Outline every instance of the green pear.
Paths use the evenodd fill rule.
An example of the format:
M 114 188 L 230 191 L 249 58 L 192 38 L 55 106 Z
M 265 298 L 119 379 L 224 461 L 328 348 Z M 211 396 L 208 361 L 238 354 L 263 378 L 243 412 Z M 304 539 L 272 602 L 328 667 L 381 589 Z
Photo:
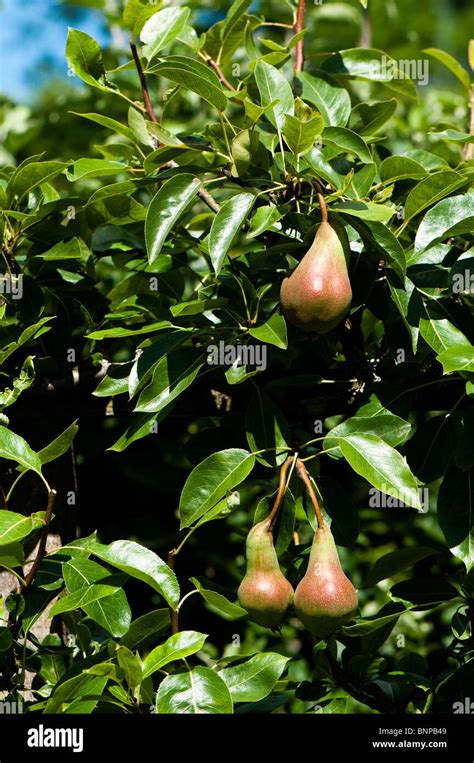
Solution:
M 288 321 L 303 331 L 325 333 L 331 330 L 342 321 L 348 310 L 352 299 L 352 291 L 348 273 L 346 252 L 348 244 L 340 239 L 346 237 L 343 230 L 340 238 L 331 224 L 323 220 L 318 229 L 313 244 L 290 276 L 285 278 L 281 286 L 280 299 L 282 310 Z
M 272 628 L 280 624 L 293 600 L 294 593 L 292 587 L 281 571 L 274 546 L 271 528 L 271 520 L 267 519 L 253 526 L 248 536 L 246 544 L 247 566 L 246 574 L 241 583 L 238 590 L 238 598 L 242 607 L 246 609 L 253 620 L 261 625 Z
M 344 573 L 340 564 L 337 550 L 331 530 L 324 525 L 319 527 L 315 533 L 306 574 L 297 586 L 295 593 L 295 609 L 298 616 L 309 631 L 317 636 L 324 637 L 328 636 L 353 617 L 358 607 L 358 598 L 356 590 Z

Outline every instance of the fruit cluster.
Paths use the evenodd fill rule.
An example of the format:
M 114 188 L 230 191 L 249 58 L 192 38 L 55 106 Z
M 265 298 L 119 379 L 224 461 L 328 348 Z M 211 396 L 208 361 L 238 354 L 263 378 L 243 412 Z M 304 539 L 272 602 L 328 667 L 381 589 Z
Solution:
M 246 541 L 247 572 L 238 589 L 239 602 L 255 622 L 266 627 L 274 628 L 280 626 L 292 603 L 298 616 L 309 632 L 320 637 L 327 637 L 355 615 L 358 605 L 357 591 L 342 570 L 332 532 L 324 521 L 309 477 L 303 462 L 297 458 L 289 457 L 282 467 L 278 495 L 270 515 L 251 529 Z M 313 541 L 306 573 L 297 586 L 295 591 L 281 571 L 274 545 L 272 527 L 285 490 L 286 471 L 295 462 L 298 476 L 304 481 L 317 515 L 318 525 Z

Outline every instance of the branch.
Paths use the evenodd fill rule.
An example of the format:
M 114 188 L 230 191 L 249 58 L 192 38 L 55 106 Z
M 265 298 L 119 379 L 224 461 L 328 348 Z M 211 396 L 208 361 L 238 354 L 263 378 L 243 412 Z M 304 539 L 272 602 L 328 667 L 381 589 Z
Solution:
M 295 35 L 301 33 L 304 27 L 305 17 L 305 10 L 306 0 L 298 0 L 298 4 L 295 24 L 294 29 Z M 304 39 L 297 41 L 295 59 L 295 72 L 296 74 L 302 71 L 304 63 Z
M 296 470 L 298 475 L 305 485 L 307 489 L 316 514 L 319 528 L 325 527 L 325 523 L 320 509 L 319 504 L 309 477 L 309 474 L 303 462 L 298 457 L 296 464 Z
M 36 575 L 45 554 L 47 540 L 57 494 L 57 490 L 51 489 L 48 494 L 48 500 L 44 523 L 41 533 L 36 557 L 20 589 L 20 593 L 23 593 L 24 589 L 31 585 Z
M 147 79 L 140 60 L 134 38 L 130 38 L 130 46 L 135 66 L 140 79 L 143 98 L 148 116 L 153 123 L 160 123 L 154 111 L 149 94 Z M 215 201 L 211 194 L 202 188 L 198 191 L 198 195 L 211 210 L 217 213 L 220 208 L 219 204 Z M 169 167 L 176 168 L 180 165 L 171 160 L 168 164 Z M 231 84 L 227 83 L 230 87 L 233 91 Z
M 470 127 L 469 131 L 470 135 L 474 135 L 474 84 L 471 88 L 470 99 Z M 467 161 L 473 158 L 474 154 L 474 143 L 467 143 L 464 150 L 464 159 Z
M 179 632 L 178 609 L 174 609 L 171 607 L 169 607 L 171 626 L 171 630 L 172 636 Z M 167 563 L 170 569 L 174 571 L 174 560 L 176 549 L 173 549 L 169 551 L 167 559 Z
M 139 75 L 143 98 L 148 116 L 153 123 L 158 123 L 159 121 L 154 111 L 149 94 L 148 86 L 146 76 L 143 70 L 142 66 L 135 42 L 133 36 L 130 40 L 130 47 L 136 68 Z
M 209 56 L 204 53 L 199 52 L 200 57 L 212 68 L 213 68 L 218 77 L 220 81 L 228 90 L 232 92 L 236 92 L 236 89 L 232 85 L 226 78 L 217 62 Z

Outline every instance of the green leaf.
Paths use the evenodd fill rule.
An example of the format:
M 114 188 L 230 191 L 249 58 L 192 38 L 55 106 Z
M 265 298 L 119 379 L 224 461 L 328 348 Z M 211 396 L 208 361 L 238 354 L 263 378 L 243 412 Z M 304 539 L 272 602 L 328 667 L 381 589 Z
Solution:
M 425 317 L 420 317 L 419 326 L 420 333 L 423 338 L 437 353 L 441 353 L 446 350 L 455 346 L 463 346 L 470 348 L 471 346 L 469 341 L 460 330 L 456 328 L 435 305 L 431 306 L 424 305 L 425 313 Z
M 351 110 L 351 104 L 350 97 L 346 89 L 336 80 L 322 72 L 318 72 L 317 75 L 302 72 L 297 75 L 297 79 L 301 86 L 302 90 L 301 94 L 302 98 L 316 106 L 321 114 L 327 126 L 343 127 L 347 124 Z
M 114 119 L 101 114 L 91 113 L 83 113 L 71 111 L 71 114 L 84 118 L 109 129 L 118 134 L 122 135 L 132 142 L 134 142 L 135 136 L 130 128 Z
M 250 193 L 239 193 L 228 200 L 223 204 L 213 220 L 209 237 L 209 252 L 214 270 L 218 274 L 225 257 L 229 250 L 237 234 L 242 227 L 255 201 L 255 196 Z
M 405 441 L 411 430 L 411 425 L 403 419 L 395 415 L 389 414 L 383 414 L 367 417 L 358 415 L 350 418 L 331 429 L 324 439 L 323 444 L 324 449 L 337 448 L 327 455 L 337 458 L 343 457 L 342 451 L 338 444 L 338 439 L 349 435 L 368 434 L 376 435 L 389 445 L 394 447 Z
M 380 491 L 392 496 L 417 509 L 422 509 L 418 492 L 418 485 L 404 458 L 393 448 L 377 436 L 369 434 L 362 435 L 351 435 L 340 439 L 340 446 L 344 456 L 354 470 Z
M 81 605 L 88 616 L 100 625 L 115 638 L 119 638 L 129 631 L 131 620 L 131 612 L 125 592 L 120 588 L 114 593 L 99 600 Z M 62 565 L 62 572 L 65 583 L 70 593 L 75 593 L 87 587 L 100 581 L 110 586 L 114 578 L 108 570 L 90 559 L 77 557 L 70 560 Z
M 86 335 L 87 339 L 101 340 L 111 338 L 120 338 L 145 335 L 159 331 L 163 329 L 172 328 L 173 324 L 169 321 L 164 320 L 145 325 L 135 329 L 131 329 L 123 327 L 118 327 L 96 331 Z
M 66 164 L 62 162 L 50 161 L 48 162 L 33 162 L 19 168 L 13 174 L 6 188 L 7 197 L 11 202 L 16 196 L 20 202 L 28 193 L 40 185 L 52 179 L 64 171 Z
M 157 413 L 167 406 L 193 383 L 205 361 L 202 351 L 194 348 L 182 348 L 164 357 L 156 364 L 151 381 L 142 392 L 134 411 L 144 413 Z
M 0 629 L 0 653 L 8 651 L 12 647 L 13 640 L 10 629 L 9 627 L 5 627 L 1 626 Z
M 53 606 L 50 611 L 51 617 L 61 613 L 85 607 L 89 604 L 112 595 L 121 589 L 117 586 L 106 585 L 100 584 L 88 586 L 73 593 L 60 598 Z
M 190 9 L 186 8 L 170 8 L 161 9 L 148 19 L 141 30 L 140 39 L 144 45 L 143 54 L 149 62 L 160 51 L 171 44 L 181 33 L 185 27 L 190 14 Z
M 369 201 L 351 201 L 347 202 L 337 202 L 331 207 L 337 211 L 366 221 L 384 223 L 391 219 L 395 213 L 395 209 L 386 205 L 376 203 Z
M 167 405 L 157 413 L 145 414 L 136 414 L 133 418 L 131 424 L 113 445 L 107 449 L 116 452 L 121 452 L 138 440 L 151 434 L 156 434 L 159 422 L 165 419 L 173 408 L 173 405 Z
M 437 508 L 439 523 L 447 544 L 453 555 L 463 561 L 468 573 L 474 566 L 474 468 L 463 471 L 452 464 L 445 476 L 438 493 Z
M 195 586 L 203 598 L 213 611 L 216 611 L 227 620 L 235 620 L 247 616 L 248 612 L 238 605 L 232 602 L 225 596 L 218 591 L 204 587 L 205 584 L 198 577 L 193 577 L 189 579 Z M 198 524 L 202 524 L 214 511 L 212 510 Z
M 132 649 L 140 648 L 145 646 L 151 641 L 159 639 L 161 636 L 170 630 L 170 614 L 169 609 L 163 608 L 146 613 L 132 622 L 126 634 L 120 640 L 120 644 Z
M 445 350 L 437 355 L 437 359 L 443 366 L 444 373 L 447 374 L 456 371 L 474 372 L 474 347 L 471 345 L 460 344 Z
M 180 331 L 175 331 L 160 337 L 142 352 L 135 362 L 130 373 L 129 380 L 129 391 L 130 397 L 133 397 L 151 378 L 155 369 L 162 358 L 169 354 L 187 339 L 187 333 L 184 329 Z
M 210 668 L 198 666 L 191 672 L 176 674 L 168 676 L 161 682 L 157 694 L 156 707 L 158 714 L 223 714 L 232 713 L 233 707 L 231 696 L 225 682 Z
M 417 99 L 416 89 L 411 79 L 405 76 L 404 72 L 397 66 L 397 61 L 383 51 L 371 48 L 353 48 L 337 52 L 324 61 L 321 67 L 324 71 L 336 76 L 354 78 L 360 80 L 380 82 L 390 89 L 407 97 Z
M 198 315 L 202 314 L 206 311 L 212 311 L 229 306 L 230 300 L 226 298 L 211 298 L 207 299 L 199 299 L 181 303 L 171 306 L 170 311 L 174 317 L 179 316 Z
M 160 645 L 151 651 L 144 660 L 143 667 L 143 677 L 146 678 L 171 662 L 185 658 L 198 652 L 203 646 L 207 638 L 206 634 L 201 633 L 194 631 L 182 631 L 171 636 L 165 643 Z
M 407 157 L 401 156 L 390 156 L 383 160 L 380 166 L 380 177 L 382 182 L 386 182 L 409 178 L 414 178 L 418 179 L 424 177 L 428 174 L 426 169 L 418 162 Z
M 474 220 L 473 203 L 474 197 L 471 193 L 446 198 L 440 201 L 425 214 L 417 231 L 415 241 L 415 251 L 419 252 L 438 242 L 447 238 L 457 231 L 469 233 L 474 227 Z
M 246 413 L 246 431 L 248 444 L 252 451 L 266 450 L 256 459 L 265 465 L 274 467 L 280 465 L 287 457 L 289 448 L 290 432 L 288 424 L 281 411 L 262 390 L 256 388 Z
M 167 180 L 153 198 L 148 208 L 145 225 L 145 237 L 148 255 L 149 263 L 153 264 L 159 255 L 166 239 L 174 225 L 196 197 L 200 187 L 200 181 L 191 174 L 178 174 Z
M 365 588 L 373 586 L 380 581 L 393 576 L 404 569 L 413 567 L 418 561 L 436 553 L 435 549 L 421 546 L 419 547 L 405 548 L 388 553 L 377 560 L 374 565 L 368 573 L 364 581 L 363 586 Z
M 131 691 L 134 692 L 136 688 L 140 686 L 144 678 L 142 670 L 142 665 L 140 657 L 132 652 L 127 648 L 122 645 L 117 648 L 116 656 L 117 656 L 118 663 L 124 672 L 126 682 Z
M 213 507 L 224 495 L 242 482 L 252 470 L 255 462 L 255 457 L 246 450 L 234 448 L 212 454 L 194 468 L 188 477 L 181 493 L 179 509 L 181 518 L 181 528 L 188 527 Z
M 392 116 L 396 109 L 397 102 L 394 98 L 387 101 L 381 101 L 370 104 L 364 103 L 357 104 L 352 110 L 349 125 L 352 130 L 358 134 L 363 135 L 373 136 L 386 121 Z
M 322 132 L 324 127 L 324 120 L 320 114 L 307 121 L 300 120 L 296 117 L 289 114 L 285 114 L 284 131 L 284 138 L 292 153 L 298 156 L 305 154 L 313 147 L 316 139 Z
M 6 388 L 3 393 L 0 393 L 0 408 L 3 409 L 15 403 L 22 393 L 31 387 L 35 379 L 35 369 L 32 355 L 28 356 L 25 360 L 23 364 L 18 377 L 13 379 L 11 388 Z
M 88 548 L 94 555 L 131 576 L 145 582 L 164 597 L 170 607 L 176 608 L 179 600 L 179 586 L 175 574 L 161 558 L 149 549 L 133 541 L 123 540 L 118 540 L 107 546 L 94 542 L 88 543 Z
M 251 336 L 263 342 L 273 345 L 282 349 L 286 349 L 288 345 L 287 332 L 287 325 L 283 316 L 279 313 L 274 313 L 266 322 L 258 326 L 250 328 L 248 332 Z
M 65 712 L 65 706 L 73 701 L 85 696 L 92 695 L 101 695 L 104 688 L 107 683 L 107 677 L 97 676 L 91 676 L 85 673 L 82 673 L 67 680 L 56 686 L 52 695 L 48 700 L 43 711 L 49 714 L 61 714 Z M 92 708 L 87 711 L 92 712 Z
M 466 179 L 458 173 L 451 170 L 444 171 L 436 172 L 419 182 L 409 193 L 406 199 L 405 206 L 405 221 L 406 223 L 426 208 L 440 199 L 448 195 L 455 189 L 466 183 Z
M 224 111 L 227 105 L 227 99 L 226 94 L 216 74 L 206 65 L 188 57 L 182 56 L 169 56 L 162 62 L 152 67 L 149 71 L 160 76 L 168 79 L 196 93 L 220 112 Z
M 372 248 L 374 248 L 381 257 L 388 260 L 387 264 L 404 282 L 406 271 L 406 256 L 403 248 L 399 241 L 389 228 L 381 222 L 369 220 L 365 220 L 361 223 L 357 219 L 351 218 L 351 224 L 360 234 L 363 240 Z
M 284 130 L 285 118 L 285 114 L 294 115 L 294 98 L 289 82 L 279 70 L 264 61 L 259 61 L 255 68 L 255 78 L 260 95 L 262 106 L 269 106 L 273 103 L 275 104 L 265 112 L 273 126 L 280 130 Z
M 247 233 L 247 238 L 254 238 L 256 237 L 270 228 L 284 216 L 282 215 L 274 204 L 268 204 L 267 206 L 263 206 L 258 208 L 251 217 L 249 229 Z
M 42 465 L 49 463 L 55 460 L 65 453 L 70 447 L 79 428 L 77 422 L 74 422 L 47 446 L 39 451 L 38 455 Z
M 123 13 L 123 20 L 128 29 L 136 36 L 138 36 L 145 22 L 160 9 L 157 3 L 152 3 L 148 0 L 128 0 Z
M 241 19 L 252 2 L 252 0 L 233 0 L 223 24 L 221 35 L 223 45 Z
M 83 179 L 90 178 L 107 176 L 119 174 L 127 171 L 128 167 L 123 163 L 111 160 L 99 159 L 81 158 L 69 165 L 67 172 L 67 178 L 72 182 Z
M 4 567 L 12 569 L 13 568 L 22 566 L 24 562 L 24 550 L 22 544 L 16 541 L 5 545 L 0 539 L 0 568 Z M 1 517 L 0 522 L 1 524 Z
M 257 654 L 249 659 L 219 671 L 218 675 L 225 681 L 234 702 L 256 702 L 269 695 L 283 672 L 289 659 L 279 654 L 269 652 Z
M 66 46 L 66 59 L 72 73 L 88 84 L 101 90 L 105 90 L 109 89 L 101 49 L 96 40 L 82 31 L 69 28 Z
M 351 130 L 341 127 L 327 127 L 323 130 L 322 139 L 325 144 L 333 145 L 341 149 L 345 152 L 355 154 L 363 163 L 373 163 L 373 158 L 367 145 L 361 137 Z
M 471 83 L 469 74 L 459 63 L 455 58 L 445 51 L 435 48 L 427 48 L 421 52 L 428 54 L 439 61 L 450 70 L 463 86 L 468 94 L 471 92 Z
M 91 251 L 82 239 L 77 237 L 73 237 L 67 241 L 61 241 L 46 251 L 34 256 L 40 259 L 51 261 L 57 261 L 71 259 L 79 259 L 88 257 L 91 253 Z
M 31 449 L 27 442 L 21 437 L 5 427 L 0 425 L 0 458 L 4 458 L 8 460 L 13 460 L 28 470 L 30 469 L 41 475 L 41 461 L 39 455 Z
M 355 625 L 345 626 L 341 627 L 345 636 L 358 637 L 366 636 L 382 628 L 391 623 L 395 624 L 399 617 L 410 609 L 401 604 L 397 604 L 397 611 L 390 614 L 379 617 L 376 616 L 371 619 L 358 620 Z

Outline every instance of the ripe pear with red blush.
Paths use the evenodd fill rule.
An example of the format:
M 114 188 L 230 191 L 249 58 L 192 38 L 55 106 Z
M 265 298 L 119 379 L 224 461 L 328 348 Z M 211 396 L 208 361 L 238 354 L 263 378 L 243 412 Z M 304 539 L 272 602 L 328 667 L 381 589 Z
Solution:
M 282 311 L 289 322 L 305 332 L 316 332 L 323 334 L 335 328 L 344 318 L 350 306 L 352 298 L 352 291 L 348 273 L 348 259 L 346 253 L 348 249 L 347 237 L 343 229 L 337 229 L 324 218 L 317 231 L 313 244 L 290 276 L 285 278 L 281 286 L 280 299 Z
M 306 574 L 296 588 L 294 601 L 296 613 L 307 629 L 316 636 L 327 637 L 354 616 L 358 608 L 358 598 L 356 590 L 344 573 L 340 563 L 336 546 L 332 533 L 328 526 L 324 524 L 319 526 L 315 533 Z
M 267 518 L 254 526 L 248 535 L 246 544 L 247 566 L 246 574 L 238 589 L 238 598 L 242 607 L 246 609 L 252 620 L 265 627 L 273 628 L 281 624 L 289 607 L 293 603 L 294 592 L 292 587 L 281 571 L 274 546 L 271 524 L 271 519 Z

